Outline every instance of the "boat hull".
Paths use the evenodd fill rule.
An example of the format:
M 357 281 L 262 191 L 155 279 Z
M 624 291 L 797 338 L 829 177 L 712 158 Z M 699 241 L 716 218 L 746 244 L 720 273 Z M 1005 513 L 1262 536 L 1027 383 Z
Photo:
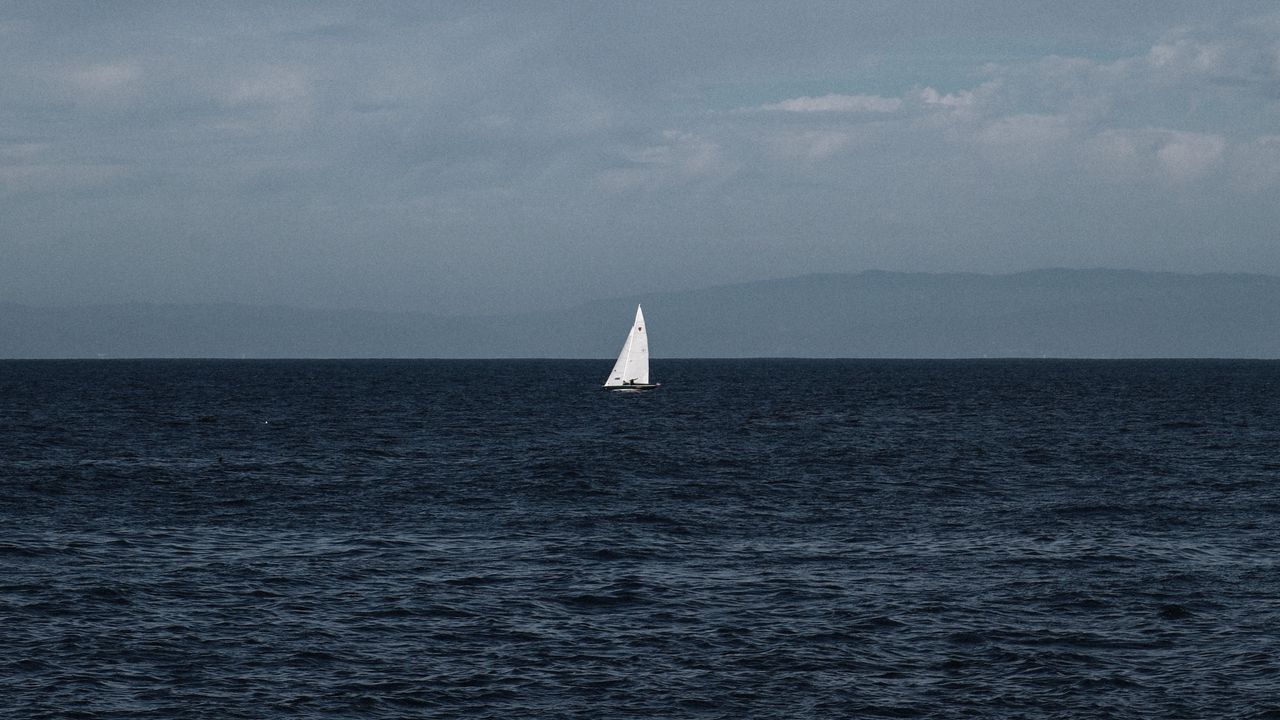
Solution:
M 606 385 L 601 389 L 612 391 L 636 391 L 651 390 L 659 387 L 659 384 L 629 384 L 625 385 Z

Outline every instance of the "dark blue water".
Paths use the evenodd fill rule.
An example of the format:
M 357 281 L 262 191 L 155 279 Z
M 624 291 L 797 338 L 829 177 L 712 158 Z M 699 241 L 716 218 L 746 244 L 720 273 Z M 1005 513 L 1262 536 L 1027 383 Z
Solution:
M 0 718 L 537 717 L 567 718 L 916 717 L 937 718 L 1280 717 L 1280 362 L 1104 362 L 672 361 L 653 366 L 663 388 L 643 395 L 599 391 L 610 362 L 365 362 L 104 361 L 0 363 Z

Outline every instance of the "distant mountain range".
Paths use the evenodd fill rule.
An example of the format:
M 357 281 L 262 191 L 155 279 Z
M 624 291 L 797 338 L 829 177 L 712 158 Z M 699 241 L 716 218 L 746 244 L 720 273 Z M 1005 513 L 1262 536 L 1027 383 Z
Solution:
M 854 274 L 824 274 L 712 287 L 700 290 L 616 298 L 546 313 L 474 317 L 238 305 L 121 305 L 50 307 L 0 304 L 0 358 L 238 357 L 609 358 L 617 354 L 637 302 L 644 304 L 655 361 L 665 357 L 852 357 L 883 358 L 1032 357 L 1128 358 L 1141 357 L 1215 357 L 1280 358 L 1280 277 L 1249 274 L 1184 274 L 1131 271 L 1050 269 L 1000 275 L 869 272 Z

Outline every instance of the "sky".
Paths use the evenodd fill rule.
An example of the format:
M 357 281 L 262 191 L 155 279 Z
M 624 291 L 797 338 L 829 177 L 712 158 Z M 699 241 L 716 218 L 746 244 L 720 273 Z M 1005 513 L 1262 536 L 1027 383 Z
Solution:
M 33 304 L 225 302 L 443 313 L 504 313 L 566 306 L 592 299 L 821 272 L 878 270 L 1003 273 L 1043 267 L 1108 267 L 1163 271 L 1280 273 L 1280 6 L 1273 2 L 1096 1 L 622 2 L 0 2 L 0 300 Z

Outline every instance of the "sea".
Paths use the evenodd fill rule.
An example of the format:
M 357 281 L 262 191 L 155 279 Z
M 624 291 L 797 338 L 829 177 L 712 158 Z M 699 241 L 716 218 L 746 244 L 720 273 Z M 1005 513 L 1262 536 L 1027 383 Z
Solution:
M 654 360 L 655 391 L 613 394 L 599 389 L 613 361 L 131 360 L 0 362 L 0 718 L 1280 718 L 1280 361 L 914 360 Z

